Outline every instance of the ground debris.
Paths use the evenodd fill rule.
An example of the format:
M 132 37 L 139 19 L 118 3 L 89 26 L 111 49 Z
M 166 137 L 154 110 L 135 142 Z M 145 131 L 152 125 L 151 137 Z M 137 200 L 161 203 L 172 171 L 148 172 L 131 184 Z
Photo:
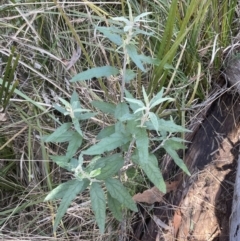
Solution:
M 162 201 L 156 203 L 152 216 L 147 216 L 145 224 L 142 220 L 142 228 L 136 229 L 135 236 L 132 240 L 155 241 L 167 241 L 174 240 L 183 241 L 187 240 L 202 241 L 210 240 L 215 241 L 229 241 L 229 220 L 231 213 L 236 164 L 238 157 L 240 126 L 240 99 L 238 95 L 230 93 L 226 93 L 212 103 L 206 114 L 205 118 L 192 137 L 191 143 L 186 153 L 185 162 L 191 173 L 191 178 L 184 174 L 179 175 L 178 184 L 177 188 L 166 195 L 162 197 Z M 153 216 L 172 228 L 168 230 L 162 228 L 154 221 Z

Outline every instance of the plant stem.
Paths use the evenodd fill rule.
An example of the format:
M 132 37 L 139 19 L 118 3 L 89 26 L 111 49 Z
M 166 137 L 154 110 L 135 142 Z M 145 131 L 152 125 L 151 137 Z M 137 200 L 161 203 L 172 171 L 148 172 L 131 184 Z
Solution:
M 122 79 L 121 94 L 121 101 L 122 103 L 124 98 L 125 82 L 126 71 L 127 59 L 127 52 L 125 47 L 124 52 L 124 60 L 123 64 Z

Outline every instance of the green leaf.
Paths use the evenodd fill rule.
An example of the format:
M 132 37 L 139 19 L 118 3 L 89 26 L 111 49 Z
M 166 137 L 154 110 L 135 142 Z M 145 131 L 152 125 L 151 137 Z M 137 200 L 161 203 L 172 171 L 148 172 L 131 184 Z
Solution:
M 121 203 L 126 207 L 130 209 L 135 212 L 139 211 L 138 210 L 136 205 L 132 198 L 125 187 L 121 184 L 121 182 L 115 179 L 110 178 L 106 180 L 105 181 L 106 187 L 111 196 L 117 200 Z
M 149 112 L 149 116 L 150 120 L 152 123 L 156 131 L 158 132 L 159 125 L 157 116 L 152 112 Z
M 84 136 L 83 135 L 80 125 L 79 120 L 77 118 L 73 118 L 72 121 L 76 131 L 77 131 L 80 136 Z
M 86 178 L 81 181 L 74 179 L 76 180 L 71 180 L 65 183 L 61 184 L 50 192 L 46 197 L 44 200 L 45 201 L 53 200 L 62 198 L 62 200 L 57 212 L 56 217 L 54 224 L 54 231 L 56 231 L 56 229 L 61 219 L 66 212 L 67 209 L 71 203 L 71 202 L 77 195 L 78 194 L 84 191 L 89 184 L 89 182 Z
M 140 123 L 140 122 L 133 120 L 131 120 L 127 122 L 126 128 L 126 132 L 130 133 L 131 134 L 133 135 L 131 136 L 135 135 L 136 131 L 137 133 L 139 128 L 138 126 Z
M 46 141 L 49 142 L 54 142 L 52 143 L 56 142 L 58 143 L 67 142 L 71 140 L 72 136 L 75 132 L 76 131 L 70 130 L 69 131 L 62 133 L 63 134 L 57 137 L 59 138 L 55 139 L 51 137 L 51 141 Z M 45 139 L 46 139 L 50 136 L 45 136 L 41 138 L 43 139 L 41 140 L 45 141 Z M 49 138 L 48 140 L 50 140 Z
M 110 136 L 102 139 L 96 144 L 92 146 L 85 151 L 82 152 L 83 154 L 90 155 L 102 154 L 103 153 L 106 151 L 110 151 L 115 149 L 115 148 L 119 147 L 127 142 L 124 140 L 124 136 L 119 133 L 115 133 Z
M 160 99 L 162 99 L 163 95 L 164 88 L 163 90 L 163 88 L 151 99 L 150 104 L 150 106 L 153 106 L 151 105 Z
M 120 102 L 116 107 L 115 114 L 116 115 L 114 115 L 116 119 L 120 119 L 123 115 L 128 114 L 129 114 L 129 108 L 127 104 L 123 102 Z
M 144 72 L 146 72 L 146 71 L 143 66 L 138 54 L 136 48 L 136 46 L 132 44 L 128 44 L 127 46 L 126 44 L 126 49 L 129 56 L 139 69 L 140 69 Z
M 166 101 L 174 101 L 174 99 L 169 97 L 164 97 L 166 98 L 159 99 L 154 102 L 150 105 L 150 108 L 152 108 Z
M 80 107 L 80 103 L 78 95 L 76 91 L 73 91 L 70 102 L 72 106 L 74 102 L 78 102 L 79 103 L 79 107 Z
M 125 76 L 124 74 L 125 80 L 126 83 L 130 83 L 130 81 L 134 79 L 136 77 L 136 73 L 132 70 L 130 69 L 126 69 Z
M 78 162 L 80 161 L 74 158 L 71 158 L 69 164 L 69 169 L 72 171 L 76 169 L 80 163 Z
M 176 164 L 187 174 L 190 176 L 191 175 L 187 167 L 181 158 L 180 158 L 175 150 L 177 150 L 181 148 L 181 143 L 177 142 L 174 141 L 170 139 L 165 141 L 163 147 L 166 151 L 173 159 Z
M 78 120 L 83 120 L 90 119 L 90 118 L 95 116 L 96 115 L 98 114 L 96 113 L 83 113 L 85 114 L 80 114 L 78 118 Z
M 63 168 L 69 170 L 67 171 L 71 171 L 71 167 L 69 163 L 69 160 L 70 158 L 66 156 L 56 156 L 50 155 L 50 157 L 52 160 L 53 161 L 58 165 Z
M 126 128 L 126 124 L 121 121 L 119 121 L 115 123 L 115 133 L 120 133 L 118 134 L 123 135 L 123 138 L 125 138 L 125 142 L 126 144 L 129 140 L 130 133 L 127 133 Z
M 81 110 L 85 110 L 81 108 L 81 106 L 78 96 L 79 95 L 75 92 L 77 91 L 74 91 L 71 97 L 70 103 L 71 105 L 71 107 L 74 113 L 74 117 L 78 119 L 80 118 L 81 114 L 81 112 L 80 114 L 78 110 L 78 113 L 76 110 L 80 109 Z
M 123 166 L 124 164 L 124 160 L 121 154 L 115 154 L 108 157 L 101 158 L 97 161 L 95 167 L 94 165 L 94 169 L 101 169 L 101 173 L 95 177 L 97 178 L 95 179 L 104 180 L 115 175 Z
M 148 15 L 152 14 L 152 12 L 145 12 L 139 15 L 134 18 L 134 22 L 138 22 L 141 21 L 145 22 L 147 20 L 142 20 L 140 19 Z
M 65 114 L 66 111 L 67 110 L 58 104 L 53 104 L 53 107 L 58 111 L 63 114 Z
M 114 104 L 110 103 L 108 103 L 100 101 L 92 101 L 91 103 L 94 107 L 103 112 L 107 114 L 111 114 L 114 115 L 115 113 L 116 106 Z
M 75 180 L 70 180 L 66 182 L 59 185 L 55 188 L 45 197 L 44 201 L 47 201 L 59 199 L 63 198 L 69 187 L 70 186 L 74 185 L 79 182 L 78 180 L 74 179 Z
M 123 22 L 127 25 L 130 25 L 131 23 L 127 18 L 123 17 L 113 17 L 112 19 L 115 21 L 119 21 Z
M 106 27 L 97 27 L 97 28 L 100 32 L 104 34 L 105 38 L 106 37 L 115 44 L 119 46 L 122 45 L 122 39 L 120 35 L 112 32 L 111 29 L 112 28 Z
M 79 81 L 88 80 L 94 78 L 106 77 L 110 77 L 112 75 L 116 75 L 120 72 L 119 71 L 117 68 L 110 66 L 104 66 L 102 67 L 97 67 L 90 69 L 89 69 L 78 74 L 69 81 L 71 82 L 75 82 Z
M 151 31 L 146 31 L 139 29 L 134 29 L 134 32 L 132 36 L 134 37 L 140 34 L 148 36 L 152 36 L 156 34 L 155 33 Z M 142 56 L 141 58 L 142 55 L 139 55 L 139 56 L 142 60 Z
M 149 103 L 149 99 L 145 90 L 144 86 L 142 86 L 142 91 L 145 103 L 147 106 Z
M 140 54 L 142 55 L 139 55 L 140 60 L 145 63 L 155 65 L 159 66 L 158 65 L 160 64 L 160 60 L 156 58 L 154 58 L 147 56 Z
M 61 101 L 63 105 L 67 108 L 71 109 L 71 104 L 67 101 L 64 99 L 60 97 L 58 97 L 59 101 Z
M 137 105 L 141 107 L 145 107 L 144 103 L 140 100 L 129 98 L 124 98 L 130 103 L 132 103 Z
M 92 178 L 97 176 L 101 173 L 101 169 L 99 168 L 97 169 L 96 169 L 90 172 L 90 177 Z
M 168 145 L 170 145 L 172 149 L 177 150 L 184 149 L 186 148 L 184 144 L 183 145 L 184 140 L 180 138 L 173 137 L 165 141 L 167 144 Z
M 145 110 L 146 112 L 147 108 L 148 107 L 143 107 L 138 109 L 133 113 L 135 114 L 139 112 L 141 112 L 141 113 Z
M 66 191 L 63 197 L 57 212 L 54 224 L 53 231 L 55 232 L 59 223 L 66 212 L 72 201 L 77 195 L 85 190 L 89 184 L 89 181 L 86 179 L 81 180 L 83 181 L 76 180 L 72 183 L 69 183 L 68 189 Z
M 115 126 L 113 125 L 111 126 L 106 127 L 99 132 L 97 136 L 97 140 L 99 140 L 109 136 L 113 134 L 114 134 L 115 130 Z
M 149 154 L 148 150 L 149 144 L 149 140 L 147 132 L 145 128 L 140 128 L 140 127 L 136 129 L 136 134 L 135 132 L 136 140 L 136 144 L 139 155 L 140 160 L 138 160 L 142 163 L 148 163 Z
M 126 114 L 125 114 L 120 118 L 118 119 L 122 122 L 133 120 L 136 120 L 136 116 L 132 114 L 128 113 Z
M 81 146 L 82 142 L 82 137 L 79 133 L 75 132 L 70 141 L 67 149 L 66 155 L 68 158 L 72 158 L 76 153 L 79 147 Z
M 95 217 L 101 233 L 104 233 L 105 228 L 106 212 L 106 204 L 104 192 L 99 184 L 95 182 L 93 182 L 90 189 L 90 195 L 92 208 L 95 215 Z
M 139 104 L 134 103 L 130 102 L 129 101 L 130 108 L 131 108 L 133 112 L 139 108 Z M 127 90 L 125 88 L 125 92 L 124 90 L 126 98 L 130 99 L 134 99 L 133 95 Z M 144 105 L 142 101 L 143 107 Z
M 159 169 L 158 164 L 157 158 L 153 155 L 149 155 L 148 163 L 139 162 L 140 165 L 142 169 L 146 174 L 151 182 L 161 191 L 164 193 L 166 193 L 166 187 L 162 174 Z
M 94 170 L 96 163 L 101 157 L 100 156 L 96 156 L 92 158 L 90 162 L 86 168 L 83 168 L 85 172 L 89 173 Z
M 64 142 L 69 140 L 69 135 L 68 131 L 72 124 L 70 123 L 64 123 L 51 134 L 47 136 L 45 136 L 42 138 L 44 142 Z M 64 134 L 68 133 L 67 134 L 68 135 L 65 135 Z M 63 138 L 63 134 L 64 135 L 65 136 Z
M 121 222 L 123 218 L 123 214 L 122 207 L 121 203 L 116 199 L 112 197 L 109 193 L 108 191 L 107 195 L 108 201 L 108 206 L 111 211 L 113 215 L 117 220 Z
M 163 102 L 168 101 L 174 101 L 174 99 L 169 97 L 164 97 L 166 98 L 161 97 L 163 96 L 163 87 L 162 90 L 155 96 L 154 96 L 150 102 L 150 109 L 158 105 Z
M 166 121 L 166 120 L 158 118 L 158 123 L 159 129 L 157 129 L 161 132 L 166 132 L 166 131 L 171 133 L 178 132 L 191 132 L 191 131 L 187 129 L 182 127 L 182 126 L 176 124 L 171 120 Z M 148 130 L 155 130 L 155 128 L 152 124 L 151 122 L 146 122 L 145 125 L 146 125 Z

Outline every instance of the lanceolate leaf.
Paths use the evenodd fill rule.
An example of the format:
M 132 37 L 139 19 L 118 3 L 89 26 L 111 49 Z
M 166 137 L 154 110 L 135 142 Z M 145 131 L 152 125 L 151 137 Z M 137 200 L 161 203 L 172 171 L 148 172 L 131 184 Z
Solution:
M 149 152 L 148 153 L 149 144 L 149 140 L 147 132 L 145 128 L 139 128 L 141 127 L 137 128 L 136 129 L 136 134 L 135 132 L 136 138 L 136 144 L 139 155 L 139 162 L 146 163 L 148 162 Z
M 66 192 L 70 186 L 74 186 L 77 183 L 79 183 L 79 181 L 75 179 L 74 180 L 70 180 L 66 182 L 59 185 L 55 188 L 45 197 L 44 201 L 47 201 L 59 199 L 63 198 Z
M 86 80 L 94 78 L 107 77 L 108 77 L 112 75 L 116 75 L 120 72 L 119 71 L 117 68 L 110 66 L 105 66 L 101 67 L 97 67 L 90 69 L 89 69 L 78 74 L 70 80 L 70 82 L 74 82 Z
M 109 193 L 108 191 L 107 195 L 108 201 L 108 206 L 111 211 L 113 215 L 117 220 L 121 222 L 123 218 L 122 206 L 120 202 L 116 199 L 112 197 Z
M 168 120 L 168 121 L 158 118 L 158 123 L 159 129 L 157 130 L 161 131 L 173 133 L 176 132 L 190 132 L 189 130 L 179 125 L 175 124 L 172 120 Z M 151 130 L 155 130 L 155 127 L 151 124 L 153 123 L 147 122 L 146 123 L 147 129 Z
M 152 123 L 156 131 L 157 133 L 158 131 L 158 118 L 157 117 L 153 112 L 149 112 L 149 116 L 150 120 Z
M 115 114 L 115 118 L 118 119 L 119 119 L 126 114 L 130 113 L 129 112 L 129 109 L 127 104 L 123 102 L 120 102 L 116 107 Z
M 95 182 L 93 182 L 91 186 L 90 191 L 91 203 L 93 211 L 94 212 L 97 223 L 102 234 L 103 233 L 104 233 L 105 228 L 106 210 L 106 204 L 104 192 L 99 184 Z
M 114 43 L 119 46 L 122 45 L 122 38 L 117 34 L 112 32 L 110 27 L 97 27 L 97 29 L 105 35 L 108 39 Z
M 97 136 L 97 140 L 98 140 L 102 139 L 111 135 L 115 132 L 115 126 L 113 125 L 114 126 L 110 126 L 106 127 L 99 132 Z
M 129 98 L 124 98 L 130 103 L 136 104 L 141 107 L 145 107 L 144 103 L 140 100 Z M 139 108 L 138 106 L 137 110 Z
M 132 44 L 128 44 L 127 46 L 126 44 L 126 49 L 128 54 L 132 60 L 136 65 L 136 66 L 144 72 L 146 72 L 146 70 L 145 70 L 141 61 L 137 52 L 136 47 Z
M 90 119 L 90 118 L 95 116 L 96 115 L 97 115 L 96 111 L 94 114 L 94 112 L 92 113 L 84 113 L 83 115 L 81 112 L 78 118 L 79 120 L 83 120 Z
M 43 141 L 46 142 L 62 142 L 60 141 L 59 141 L 61 136 L 65 134 L 68 131 L 72 124 L 70 123 L 65 123 L 63 124 L 58 128 L 50 135 L 46 136 L 43 137 Z M 67 140 L 63 140 L 65 141 L 69 140 L 68 138 Z
M 53 107 L 61 113 L 64 114 L 66 111 L 67 110 L 58 104 L 53 104 Z
M 187 167 L 183 161 L 178 155 L 174 148 L 174 144 L 172 140 L 166 140 L 164 143 L 163 147 L 166 151 L 173 159 L 176 164 L 187 174 L 190 176 L 191 175 Z M 176 144 L 179 148 L 179 143 L 175 143 L 175 146 Z
M 148 64 L 159 65 L 160 64 L 160 60 L 156 58 L 154 58 L 147 56 L 143 55 L 139 55 L 140 58 L 142 62 L 144 62 Z M 151 35 L 152 35 L 152 33 L 148 33 Z
M 79 147 L 81 146 L 82 142 L 82 136 L 78 134 L 80 133 L 76 132 L 75 132 L 73 136 L 72 135 L 72 139 L 69 142 L 69 144 L 67 150 L 66 156 L 70 158 L 72 158 L 76 153 Z
M 169 97 L 164 97 L 166 98 L 162 98 L 157 100 L 150 105 L 150 108 L 152 108 L 160 104 L 161 103 L 165 102 L 166 101 L 174 101 L 174 99 Z
M 45 201 L 52 200 L 56 198 L 57 197 L 58 198 L 62 197 L 62 200 L 57 212 L 55 220 L 53 229 L 54 231 L 55 232 L 59 223 L 66 212 L 73 199 L 80 193 L 84 191 L 89 184 L 89 181 L 86 179 L 81 180 L 83 181 L 76 180 L 72 180 L 61 186 L 56 188 L 57 190 L 54 189 L 45 199 Z
M 70 166 L 68 162 L 70 158 L 66 156 L 56 156 L 50 155 L 50 158 L 58 165 L 63 168 L 69 170 L 67 171 L 71 171 Z
M 163 95 L 164 88 L 163 88 L 151 99 L 150 104 L 150 106 L 154 104 L 152 103 L 154 103 L 160 99 L 162 99 Z
M 77 118 L 73 118 L 72 121 L 76 130 L 80 136 L 84 136 L 83 135 L 80 125 L 79 120 Z
M 119 147 L 127 142 L 126 141 L 124 138 L 124 136 L 119 133 L 115 133 L 107 137 L 102 139 L 96 144 L 92 146 L 85 151 L 82 152 L 83 154 L 90 155 L 102 154 L 103 153 L 106 151 L 110 151 L 115 149 L 115 148 Z
M 125 82 L 128 83 L 135 78 L 136 74 L 134 71 L 130 69 L 126 69 L 125 76 Z
M 125 22 L 126 25 L 131 25 L 131 23 L 127 18 L 123 17 L 113 17 L 112 19 L 116 21 L 120 21 Z
M 72 106 L 74 102 L 78 102 L 78 109 L 80 107 L 80 103 L 78 95 L 76 91 L 73 91 L 70 102 Z
M 161 191 L 164 193 L 166 193 L 166 186 L 163 178 L 159 168 L 158 166 L 158 162 L 155 156 L 153 155 L 149 155 L 148 163 L 144 163 L 140 162 L 140 165 L 143 170 L 146 174 L 151 182 Z
M 145 90 L 144 86 L 142 86 L 142 90 L 145 103 L 147 106 L 149 103 L 149 99 Z
M 148 15 L 152 14 L 152 12 L 145 12 L 139 15 L 134 18 L 134 22 L 143 21 L 144 22 L 148 20 L 141 20 L 141 18 L 143 18 Z
M 106 180 L 105 181 L 106 187 L 111 196 L 116 199 L 126 207 L 136 212 L 138 211 L 137 207 L 135 203 L 125 187 L 121 184 L 121 182 L 115 179 L 110 178 Z
M 139 104 L 128 101 L 131 109 L 132 109 L 133 113 L 134 112 L 139 108 Z M 125 89 L 125 94 L 126 98 L 131 99 L 129 100 L 133 99 L 134 99 L 134 98 L 130 92 Z M 143 102 L 142 101 L 141 105 L 144 106 Z
M 163 129 L 164 130 L 170 132 L 191 132 L 191 131 L 181 126 L 176 124 L 171 120 L 167 121 L 163 119 L 159 119 L 159 130 Z
M 116 106 L 113 104 L 100 101 L 92 101 L 91 104 L 96 108 L 101 111 L 105 113 L 114 115 L 115 113 Z
M 99 168 L 101 169 L 101 173 L 95 177 L 97 178 L 95 179 L 103 180 L 113 176 L 115 174 L 121 169 L 124 164 L 124 160 L 121 154 L 115 154 L 108 157 L 102 158 L 97 161 L 95 167 L 94 165 L 94 169 L 98 169 Z
M 82 109 L 81 106 L 78 95 L 76 91 L 74 91 L 71 97 L 70 103 L 71 103 L 72 110 L 74 111 L 74 117 L 78 119 L 80 119 L 82 113 L 78 111 L 78 112 L 74 110 L 80 109 L 80 110 Z

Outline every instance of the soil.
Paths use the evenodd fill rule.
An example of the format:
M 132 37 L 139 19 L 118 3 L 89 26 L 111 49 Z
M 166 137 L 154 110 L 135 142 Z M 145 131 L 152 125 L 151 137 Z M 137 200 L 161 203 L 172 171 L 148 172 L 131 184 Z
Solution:
M 190 177 L 180 172 L 171 181 L 175 183 L 176 188 L 172 188 L 170 192 L 163 196 L 159 202 L 154 202 L 154 208 L 144 204 L 139 205 L 142 212 L 138 215 L 142 218 L 136 218 L 136 222 L 133 225 L 133 236 L 130 240 L 155 241 L 169 241 L 173 240 L 186 241 L 229 241 L 229 222 L 231 214 L 232 201 L 239 150 L 240 118 L 240 99 L 239 94 L 228 91 L 217 98 L 202 111 L 193 121 L 195 125 L 194 131 L 187 137 L 191 142 L 186 152 L 184 160 L 191 173 Z M 167 179 L 169 171 L 173 167 L 172 162 L 167 162 L 164 175 Z

